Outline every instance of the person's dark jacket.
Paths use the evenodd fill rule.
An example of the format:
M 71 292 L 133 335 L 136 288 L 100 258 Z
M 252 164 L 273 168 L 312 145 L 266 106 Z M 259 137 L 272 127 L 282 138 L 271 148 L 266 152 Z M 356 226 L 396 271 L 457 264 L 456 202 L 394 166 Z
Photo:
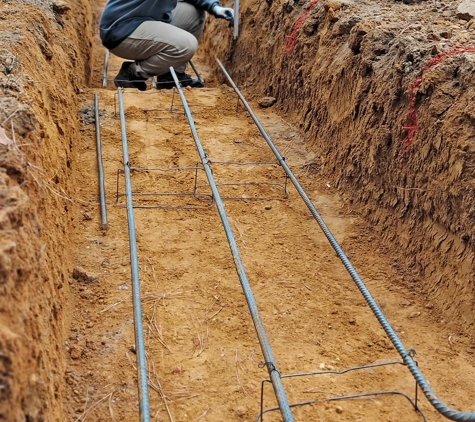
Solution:
M 146 21 L 160 21 L 168 23 L 172 20 L 172 10 L 177 6 L 177 0 L 109 0 L 106 5 L 100 20 L 100 36 L 104 46 L 110 50 L 114 49 L 123 41 L 141 24 Z M 212 8 L 217 5 L 221 6 L 219 0 L 185 0 L 189 3 L 201 10 L 212 12 Z

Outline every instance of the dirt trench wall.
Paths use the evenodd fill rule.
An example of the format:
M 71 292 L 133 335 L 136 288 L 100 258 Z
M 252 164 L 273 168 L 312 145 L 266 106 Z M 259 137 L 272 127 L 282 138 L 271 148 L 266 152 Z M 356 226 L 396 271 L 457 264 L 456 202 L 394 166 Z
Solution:
M 74 165 L 75 143 L 80 136 L 76 98 L 80 86 L 86 83 L 90 75 L 89 52 L 92 35 L 91 8 L 88 0 L 53 1 L 39 0 L 1 0 L 0 5 L 0 125 L 0 205 L 0 420 L 13 421 L 64 421 L 62 403 L 64 391 L 66 339 L 64 328 L 69 324 L 64 314 L 67 307 L 68 285 L 71 270 L 68 235 L 77 217 L 74 203 L 64 198 L 74 198 Z
M 475 177 L 475 54 L 470 49 L 475 43 L 475 24 L 457 16 L 457 2 L 419 2 L 409 5 L 393 1 L 323 1 L 317 2 L 269 1 L 254 2 L 245 0 L 241 3 L 240 34 L 236 42 L 220 21 L 209 20 L 204 47 L 211 57 L 220 57 L 239 85 L 250 89 L 256 97 L 269 95 L 277 98 L 276 108 L 305 132 L 309 148 L 313 153 L 312 161 L 319 170 L 315 177 L 323 177 L 339 189 L 341 195 L 360 209 L 377 232 L 401 251 L 406 265 L 423 278 L 422 290 L 428 294 L 428 300 L 448 318 L 456 319 L 467 333 L 474 335 L 474 317 Z M 415 125 L 409 118 L 412 85 L 422 75 L 421 85 L 414 85 L 414 109 L 418 126 L 413 141 L 403 127 Z M 295 37 L 295 45 L 287 51 L 293 29 L 306 10 L 310 10 Z M 424 65 L 438 58 L 433 66 L 423 71 Z M 455 51 L 469 46 L 468 52 Z

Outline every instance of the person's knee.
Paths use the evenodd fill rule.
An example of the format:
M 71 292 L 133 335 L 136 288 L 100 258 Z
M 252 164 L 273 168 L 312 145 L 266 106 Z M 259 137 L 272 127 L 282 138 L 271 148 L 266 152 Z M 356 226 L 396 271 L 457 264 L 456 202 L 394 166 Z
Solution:
M 181 54 L 184 57 L 188 60 L 192 58 L 196 52 L 198 47 L 198 41 L 194 36 L 190 36 L 185 39 L 183 39 L 181 45 L 178 47 Z

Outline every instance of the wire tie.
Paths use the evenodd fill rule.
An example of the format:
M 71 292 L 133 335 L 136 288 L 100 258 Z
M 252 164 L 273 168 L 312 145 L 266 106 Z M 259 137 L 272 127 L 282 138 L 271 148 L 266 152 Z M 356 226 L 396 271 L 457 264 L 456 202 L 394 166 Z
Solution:
M 267 366 L 267 370 L 268 368 L 269 372 L 276 371 L 278 372 L 273 362 L 263 362 L 259 363 L 259 368 L 264 368 L 264 366 Z
M 417 366 L 417 361 L 413 358 L 418 355 L 417 354 L 416 350 L 413 348 L 412 348 L 408 350 L 406 355 L 404 356 L 408 356 L 411 357 L 416 364 Z

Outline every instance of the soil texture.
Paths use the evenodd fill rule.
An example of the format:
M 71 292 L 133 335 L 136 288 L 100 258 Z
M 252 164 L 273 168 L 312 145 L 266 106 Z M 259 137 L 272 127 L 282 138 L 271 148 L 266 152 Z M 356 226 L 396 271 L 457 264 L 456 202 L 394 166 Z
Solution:
M 403 395 L 390 394 L 327 402 L 328 397 L 396 390 L 414 397 L 415 381 L 403 364 L 384 365 L 336 374 L 348 368 L 401 360 L 398 354 L 262 136 L 220 71 L 215 58 L 221 60 L 248 100 L 254 112 L 408 349 L 414 348 L 419 366 L 443 402 L 459 411 L 474 411 L 473 281 L 473 177 L 474 21 L 466 2 L 423 1 L 419 2 L 373 1 L 241 2 L 238 39 L 225 21 L 209 19 L 199 55 L 193 60 L 206 82 L 206 89 L 184 89 L 199 138 L 219 188 L 240 255 L 281 376 L 323 371 L 320 375 L 283 378 L 289 403 L 315 401 L 292 409 L 296 421 L 420 421 L 421 417 Z M 0 421 L 139 421 L 129 236 L 124 183 L 124 155 L 118 96 L 112 81 L 122 62 L 110 56 L 107 87 L 102 86 L 105 52 L 97 36 L 97 20 L 106 1 L 3 0 L 0 11 L 0 285 Z M 123 93 L 132 184 L 151 416 L 153 421 L 254 421 L 260 412 L 261 381 L 269 375 L 226 236 L 177 90 L 157 90 L 151 85 L 146 92 L 126 89 Z M 108 227 L 102 227 L 93 96 L 98 94 Z M 430 422 L 445 420 L 419 392 L 418 404 Z M 265 409 L 277 406 L 271 385 L 265 384 L 263 404 Z M 283 420 L 277 410 L 265 414 L 264 421 Z

